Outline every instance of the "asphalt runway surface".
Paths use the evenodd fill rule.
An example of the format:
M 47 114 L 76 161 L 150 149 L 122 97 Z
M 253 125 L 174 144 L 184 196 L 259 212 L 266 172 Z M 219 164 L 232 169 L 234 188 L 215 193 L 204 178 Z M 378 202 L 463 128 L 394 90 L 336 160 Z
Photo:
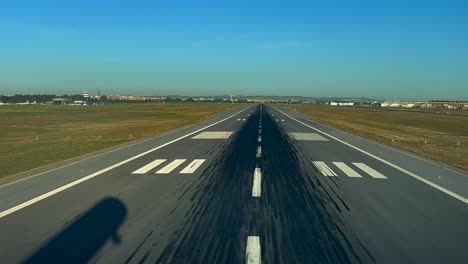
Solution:
M 271 105 L 260 104 L 225 112 L 210 121 L 78 162 L 32 177 L 0 186 L 0 263 L 442 263 L 468 263 L 468 199 L 468 176 L 441 165 L 312 122 L 300 114 Z

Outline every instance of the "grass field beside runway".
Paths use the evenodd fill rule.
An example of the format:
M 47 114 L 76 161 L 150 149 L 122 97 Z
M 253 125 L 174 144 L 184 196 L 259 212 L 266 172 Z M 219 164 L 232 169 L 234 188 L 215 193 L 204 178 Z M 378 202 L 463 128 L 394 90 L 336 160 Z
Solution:
M 450 110 L 448 115 L 447 110 L 433 109 L 421 109 L 389 110 L 367 107 L 335 107 L 323 105 L 286 105 L 286 107 L 308 115 L 314 121 L 379 142 L 409 151 L 428 158 L 446 163 L 463 169 L 468 170 L 468 111 L 460 110 Z
M 216 114 L 241 105 L 198 103 L 184 103 L 182 104 L 116 104 L 89 106 L 48 106 L 44 105 L 6 106 L 0 107 L 0 177 L 10 175 L 48 164 L 60 161 L 138 139 L 154 136 L 175 129 L 207 120 Z

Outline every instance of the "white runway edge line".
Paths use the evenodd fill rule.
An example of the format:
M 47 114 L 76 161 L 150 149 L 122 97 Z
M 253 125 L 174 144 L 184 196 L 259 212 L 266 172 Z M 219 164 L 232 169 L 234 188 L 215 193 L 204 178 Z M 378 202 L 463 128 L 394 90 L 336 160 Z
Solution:
M 260 237 L 258 236 L 248 236 L 247 240 L 246 253 L 246 264 L 261 264 L 261 254 Z
M 291 119 L 305 126 L 310 128 L 331 138 L 356 150 L 381 162 L 408 175 L 436 189 L 443 192 L 464 203 L 468 205 L 468 199 L 447 189 L 432 182 L 412 172 L 400 167 L 399 166 L 370 153 L 351 144 L 337 138 L 307 124 L 301 121 L 300 121 L 286 113 L 274 107 L 273 108 Z
M 234 114 L 216 122 L 180 137 L 163 144 L 159 146 L 139 154 L 135 156 L 117 163 L 101 170 L 84 177 L 60 187 L 15 206 L 4 211 L 0 212 L 0 218 L 2 218 L 17 211 L 36 203 L 47 198 L 63 191 L 81 183 L 91 179 L 104 173 L 111 170 L 130 162 L 155 151 L 173 143 L 174 143 L 199 132 L 216 125 L 227 120 L 252 107 L 252 106 L 240 110 Z
M 261 197 L 261 169 L 259 168 L 255 168 L 254 175 L 252 193 L 252 197 Z

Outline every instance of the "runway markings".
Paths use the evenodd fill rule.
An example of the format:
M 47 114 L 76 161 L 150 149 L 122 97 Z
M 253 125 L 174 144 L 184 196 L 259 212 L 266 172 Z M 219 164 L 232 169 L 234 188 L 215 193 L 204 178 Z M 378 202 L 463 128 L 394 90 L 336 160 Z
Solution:
M 347 176 L 353 178 L 362 178 L 363 176 L 358 172 L 350 166 L 343 162 L 330 162 L 335 166 L 342 172 Z M 380 179 L 388 179 L 388 178 L 374 169 L 363 163 L 353 162 L 352 164 L 373 178 Z M 322 161 L 313 161 L 313 163 L 321 173 L 325 176 L 339 176 L 332 168 Z
M 87 181 L 92 179 L 102 174 L 126 164 L 139 158 L 162 148 L 198 133 L 208 128 L 212 127 L 229 119 L 252 107 L 248 107 L 241 110 L 225 118 L 212 123 L 201 128 L 172 140 L 134 156 L 93 173 L 55 189 L 41 195 L 35 197 L 17 205 L 5 210 L 0 212 L 0 219 L 11 214 L 43 200 L 68 189 Z
M 353 163 L 354 165 L 362 170 L 374 178 L 383 179 L 387 179 L 387 177 L 385 176 L 363 163 Z
M 421 176 L 408 170 L 401 167 L 391 162 L 377 156 L 371 153 L 353 145 L 345 141 L 331 135 L 323 131 L 305 123 L 278 109 L 274 107 L 274 109 L 288 117 L 293 120 L 322 134 L 327 136 L 353 149 L 362 153 L 379 161 L 416 179 L 458 200 L 468 205 L 468 198 L 458 194 L 433 182 L 428 180 Z
M 258 145 L 256 155 L 257 158 L 261 158 L 262 154 L 262 150 L 260 145 L 259 147 Z
M 347 165 L 343 162 L 334 162 L 332 163 L 347 175 L 347 176 L 352 177 L 358 177 L 362 178 L 362 176 L 353 169 Z
M 320 172 L 325 176 L 337 176 L 337 174 L 329 167 L 324 163 L 326 162 L 318 161 L 313 161 L 313 163 Z
M 203 132 L 191 138 L 194 139 L 225 139 L 229 138 L 232 134 L 234 132 L 226 131 L 205 131 L 207 132 Z
M 182 174 L 190 174 L 195 172 L 205 161 L 205 159 L 196 159 L 193 161 L 181 171 L 179 172 Z
M 144 166 L 133 172 L 131 173 L 134 174 L 144 174 L 153 169 L 159 165 L 165 162 L 167 160 L 165 159 L 157 159 L 152 162 Z
M 261 175 L 262 177 L 261 169 L 259 168 L 255 168 L 254 175 L 252 193 L 252 197 L 260 197 L 261 195 Z
M 176 159 L 155 173 L 160 174 L 167 174 L 174 170 L 175 169 L 187 160 L 185 159 Z
M 260 135 L 259 134 L 257 141 L 260 142 L 261 142 L 262 139 Z
M 166 159 L 157 159 L 152 162 L 140 168 L 133 172 L 131 173 L 134 174 L 145 174 L 153 170 L 158 166 L 162 164 L 168 160 Z M 156 174 L 167 174 L 173 171 L 178 167 L 183 164 L 186 160 L 187 159 L 175 159 L 156 172 Z M 196 159 L 191 162 L 178 173 L 183 174 L 191 174 L 195 172 L 206 160 L 207 159 Z
M 260 237 L 258 236 L 248 236 L 247 240 L 246 255 L 246 263 L 249 264 L 261 264 L 261 254 Z
M 316 133 L 300 133 L 292 132 L 287 134 L 291 137 L 296 140 L 315 141 L 329 141 L 329 140 L 322 136 Z

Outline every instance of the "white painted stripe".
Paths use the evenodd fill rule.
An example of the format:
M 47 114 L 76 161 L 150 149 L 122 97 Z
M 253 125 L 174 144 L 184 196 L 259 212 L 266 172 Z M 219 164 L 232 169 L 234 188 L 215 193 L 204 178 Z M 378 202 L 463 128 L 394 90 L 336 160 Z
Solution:
M 155 151 L 173 143 L 200 132 L 210 127 L 214 126 L 231 118 L 252 107 L 252 106 L 240 111 L 228 117 L 218 121 L 199 129 L 187 134 L 168 142 L 130 158 L 122 161 L 103 169 L 60 187 L 31 199 L 1 212 L 0 213 L 0 219 L 6 216 L 22 209 L 38 202 L 63 191 L 68 189 L 81 183 L 96 177 L 106 172 L 128 163 L 139 158 Z
M 230 137 L 233 133 L 234 132 L 226 131 L 206 131 L 192 137 L 192 139 L 226 139 Z
M 261 136 L 258 136 L 258 142 L 261 142 Z
M 387 179 L 387 177 L 363 163 L 353 163 L 354 165 L 362 170 L 374 178 L 385 179 Z
M 323 134 L 335 140 L 356 150 L 381 162 L 408 175 L 436 189 L 443 192 L 460 201 L 468 205 L 468 198 L 466 198 L 445 188 L 430 181 L 410 171 L 400 167 L 399 166 L 388 161 L 384 159 L 370 153 L 351 144 L 337 138 L 328 134 L 303 122 L 298 120 L 287 114 L 273 107 L 276 110 L 282 113 L 290 118 L 295 121 L 303 125 Z
M 195 172 L 205 161 L 205 159 L 195 159 L 187 166 L 181 171 L 179 172 L 182 174 L 190 174 Z
M 276 119 L 277 123 L 279 120 L 280 119 Z
M 242 119 L 242 121 L 246 121 L 246 119 Z
M 337 174 L 330 168 L 324 163 L 326 162 L 318 161 L 313 161 L 313 163 L 319 170 L 324 176 L 337 176 Z
M 282 119 L 280 120 L 283 122 L 286 120 Z
M 155 173 L 160 174 L 167 174 L 174 170 L 175 169 L 187 160 L 185 159 L 176 159 Z
M 258 146 L 257 148 L 256 157 L 259 158 L 262 156 L 262 151 L 261 146 Z
M 252 192 L 252 196 L 255 197 L 260 197 L 261 195 L 261 169 L 259 168 L 255 168 L 254 175 L 253 185 Z
M 241 121 L 241 119 L 237 119 L 237 121 Z
M 259 132 L 260 135 L 262 133 L 262 129 L 260 127 Z
M 247 242 L 246 253 L 246 264 L 261 264 L 261 254 L 260 237 L 258 236 L 248 236 Z
M 345 163 L 341 162 L 334 162 L 332 163 L 347 175 L 347 176 L 352 177 L 357 177 L 362 178 L 362 176 L 357 172 L 347 165 Z
M 134 174 L 144 174 L 153 169 L 159 165 L 165 162 L 167 160 L 165 159 L 156 159 L 150 163 L 138 169 L 131 173 Z

